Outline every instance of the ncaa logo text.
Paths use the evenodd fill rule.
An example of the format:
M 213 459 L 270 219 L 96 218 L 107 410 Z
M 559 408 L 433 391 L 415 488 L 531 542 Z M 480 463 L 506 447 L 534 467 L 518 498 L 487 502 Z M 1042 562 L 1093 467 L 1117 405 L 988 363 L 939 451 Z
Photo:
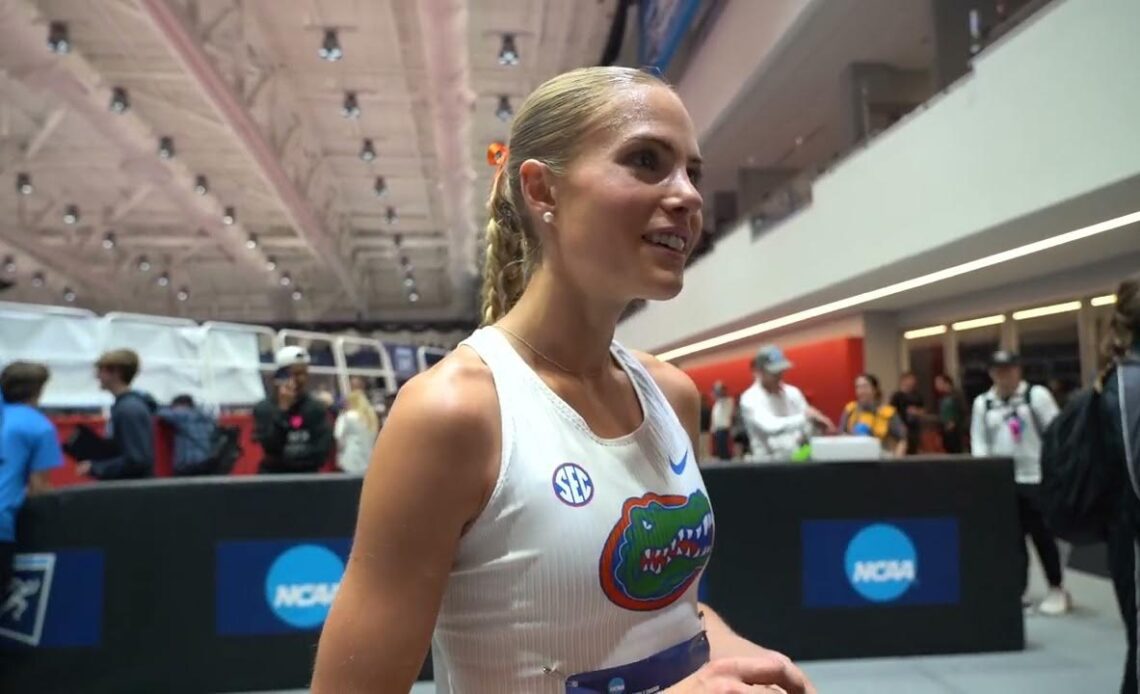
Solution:
M 864 598 L 873 602 L 890 602 L 902 596 L 917 580 L 917 555 L 913 542 L 902 530 L 890 524 L 878 523 L 863 528 L 855 535 L 847 546 L 844 559 L 846 574 L 853 589 Z
M 265 580 L 265 596 L 271 610 L 280 620 L 293 627 L 300 629 L 319 627 L 324 623 L 337 591 L 344 572 L 344 564 L 339 556 L 324 546 L 309 544 L 293 546 L 278 556 L 270 567 Z
M 592 499 L 594 492 L 594 487 L 590 477 L 583 468 L 574 463 L 564 463 L 555 469 L 552 479 L 553 490 L 560 501 L 572 507 L 578 507 L 586 505 Z

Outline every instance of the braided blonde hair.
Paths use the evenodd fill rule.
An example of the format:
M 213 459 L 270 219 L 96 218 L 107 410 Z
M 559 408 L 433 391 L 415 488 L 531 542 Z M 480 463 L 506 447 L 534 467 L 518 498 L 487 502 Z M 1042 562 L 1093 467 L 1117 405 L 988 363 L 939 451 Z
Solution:
M 524 202 L 519 172 L 522 162 L 532 159 L 542 162 L 556 175 L 562 175 L 588 132 L 619 117 L 611 99 L 618 89 L 635 85 L 664 85 L 659 78 L 639 70 L 621 67 L 592 67 L 574 70 L 555 77 L 538 87 L 519 108 L 511 127 L 507 153 L 493 184 L 487 206 L 489 218 L 485 234 L 486 249 L 483 272 L 482 303 L 482 321 L 484 325 L 492 324 L 508 312 L 520 298 L 541 256 L 541 246 Z

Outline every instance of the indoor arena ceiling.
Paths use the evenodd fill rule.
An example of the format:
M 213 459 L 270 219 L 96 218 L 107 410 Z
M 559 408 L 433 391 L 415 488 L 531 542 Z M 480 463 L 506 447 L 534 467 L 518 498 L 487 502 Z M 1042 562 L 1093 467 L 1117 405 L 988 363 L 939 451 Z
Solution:
M 617 0 L 0 0 L 0 276 L 17 283 L 18 300 L 228 320 L 280 321 L 354 318 L 435 320 L 473 316 L 478 231 L 492 171 L 484 159 L 488 143 L 506 138 L 510 108 L 545 79 L 565 69 L 597 63 Z M 511 37 L 517 62 L 501 58 L 505 36 Z

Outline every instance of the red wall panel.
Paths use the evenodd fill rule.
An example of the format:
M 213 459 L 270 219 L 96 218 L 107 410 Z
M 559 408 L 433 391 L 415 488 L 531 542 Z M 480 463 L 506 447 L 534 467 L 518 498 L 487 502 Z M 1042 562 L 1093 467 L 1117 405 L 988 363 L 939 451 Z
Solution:
M 784 349 L 785 354 L 795 367 L 786 375 L 785 381 L 800 388 L 809 402 L 833 419 L 838 419 L 843 407 L 854 398 L 854 379 L 863 369 L 863 340 L 859 337 L 846 337 L 801 344 Z M 732 397 L 737 397 L 754 382 L 750 357 L 738 356 L 721 361 L 683 369 L 694 381 L 702 393 L 707 395 L 717 379 L 723 381 Z

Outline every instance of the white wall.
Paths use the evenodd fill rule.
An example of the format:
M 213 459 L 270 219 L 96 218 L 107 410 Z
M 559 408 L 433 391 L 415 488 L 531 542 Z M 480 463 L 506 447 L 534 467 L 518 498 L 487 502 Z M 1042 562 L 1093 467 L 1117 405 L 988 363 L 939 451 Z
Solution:
M 875 271 L 968 238 L 986 253 L 1013 245 L 994 228 L 1041 209 L 1083 196 L 1140 173 L 1140 54 L 1140 3 L 1136 0 L 1058 0 L 975 61 L 974 73 L 816 182 L 813 205 L 755 241 L 744 227 L 731 233 L 687 272 L 684 292 L 670 303 L 654 303 L 619 326 L 619 337 L 628 345 L 648 349 L 671 345 L 817 293 L 835 284 L 865 278 L 873 288 Z M 1031 238 L 1044 238 L 1073 228 L 1052 229 L 1045 223 L 1027 231 Z

